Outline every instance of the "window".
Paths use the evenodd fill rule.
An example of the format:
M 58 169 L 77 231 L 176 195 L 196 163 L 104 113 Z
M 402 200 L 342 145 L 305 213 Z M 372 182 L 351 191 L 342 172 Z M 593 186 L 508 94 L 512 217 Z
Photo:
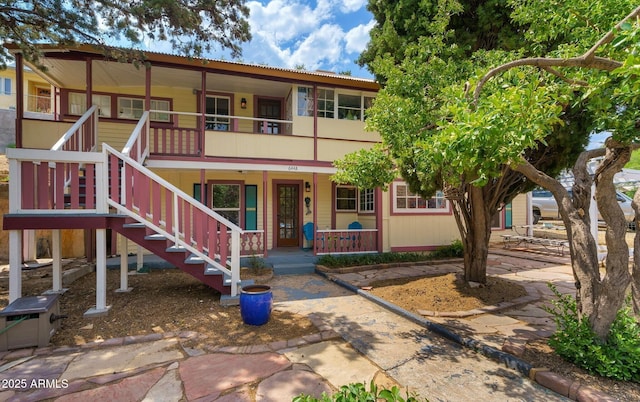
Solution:
M 360 199 L 359 210 L 361 212 L 375 212 L 375 193 L 373 189 L 361 189 L 359 195 L 359 201 Z
M 361 120 L 361 97 L 358 95 L 352 95 L 338 94 L 338 119 L 357 120 Z
M 356 193 L 356 188 L 351 186 L 336 186 L 336 211 L 356 211 L 357 202 Z
M 152 99 L 151 102 L 150 109 L 156 112 L 151 112 L 149 116 L 150 120 L 155 121 L 166 122 L 170 122 L 170 113 L 164 113 L 161 111 L 166 111 L 166 112 L 170 111 L 170 102 L 166 100 L 156 100 Z
M 118 97 L 118 118 L 127 119 L 139 119 L 142 115 L 144 111 L 144 99 L 138 98 L 132 98 Z
M 449 210 L 448 201 L 446 200 L 442 191 L 438 191 L 435 196 L 427 200 L 424 199 L 418 195 L 411 192 L 408 185 L 402 182 L 394 182 L 393 186 L 394 194 L 393 212 L 400 213 L 420 213 L 443 212 L 448 212 Z
M 206 101 L 206 130 L 226 131 L 230 131 L 230 119 L 222 116 L 230 116 L 230 103 L 231 105 L 230 97 L 218 96 L 207 96 Z
M 11 95 L 12 93 L 12 80 L 9 78 L 3 78 L 5 79 L 0 78 L 0 82 L 1 84 L 3 80 L 4 81 L 2 87 L 3 88 L 0 88 L 2 94 L 7 95 Z
M 297 108 L 297 116 L 313 116 L 314 111 L 314 107 L 313 88 L 309 87 L 298 87 Z
M 240 184 L 226 184 L 214 183 L 212 186 L 212 209 L 236 225 L 240 226 L 241 187 Z
M 375 98 L 373 97 L 368 96 L 364 96 L 364 117 L 365 121 L 367 117 L 366 115 L 366 111 L 373 106 L 373 103 Z
M 69 114 L 76 115 L 82 115 L 87 110 L 86 103 L 86 93 L 79 93 L 71 92 L 69 95 Z M 112 117 L 111 112 L 111 97 L 108 95 L 104 95 L 92 94 L 92 105 L 98 105 L 98 113 L 100 117 L 105 117 L 109 118 Z
M 334 118 L 334 106 L 335 102 L 334 97 L 334 91 L 326 89 L 318 89 L 318 117 Z

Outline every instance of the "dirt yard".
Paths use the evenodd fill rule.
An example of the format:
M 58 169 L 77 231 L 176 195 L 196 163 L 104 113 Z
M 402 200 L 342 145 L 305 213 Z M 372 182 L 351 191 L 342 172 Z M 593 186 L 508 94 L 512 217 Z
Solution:
M 62 328 L 50 339 L 55 346 L 76 345 L 103 339 L 160 332 L 195 331 L 201 334 L 199 338 L 187 341 L 185 346 L 194 347 L 259 344 L 289 339 L 318 332 L 313 324 L 304 316 L 274 310 L 268 323 L 258 328 L 243 324 L 238 307 L 222 307 L 219 303 L 219 294 L 179 270 L 167 269 L 129 277 L 129 285 L 136 290 L 128 293 L 114 293 L 119 286 L 119 270 L 108 270 L 107 304 L 113 307 L 107 316 L 87 319 L 82 314 L 95 303 L 95 274 L 89 274 L 74 282 L 61 298 L 61 312 L 69 316 L 62 321 Z M 410 310 L 417 308 L 438 311 L 452 311 L 472 309 L 510 300 L 523 295 L 524 290 L 517 284 L 502 280 L 490 280 L 488 287 L 468 288 L 453 274 L 442 276 L 373 284 L 373 293 L 397 305 Z M 531 344 L 523 358 L 535 367 L 547 367 L 556 372 L 602 390 L 624 402 L 640 400 L 640 388 L 638 384 L 616 382 L 590 375 L 559 358 L 542 340 Z M 36 295 L 51 287 L 51 267 L 23 271 L 23 295 Z M 8 303 L 8 277 L 6 272 L 0 272 L 0 308 Z M 269 271 L 251 272 L 245 270 L 242 274 L 243 278 L 253 277 L 257 282 L 268 281 Z M 86 264 L 79 259 L 65 269 L 77 264 Z

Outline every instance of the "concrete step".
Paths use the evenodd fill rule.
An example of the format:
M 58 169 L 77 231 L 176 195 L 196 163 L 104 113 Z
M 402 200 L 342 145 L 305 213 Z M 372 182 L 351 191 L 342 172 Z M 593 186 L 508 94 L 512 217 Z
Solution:
M 277 263 L 273 265 L 273 275 L 294 275 L 311 274 L 315 272 L 315 264 L 311 263 Z

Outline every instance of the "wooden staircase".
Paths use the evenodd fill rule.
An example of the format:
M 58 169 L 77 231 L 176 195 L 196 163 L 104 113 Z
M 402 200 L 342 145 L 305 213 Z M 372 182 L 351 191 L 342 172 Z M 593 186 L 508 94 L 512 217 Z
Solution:
M 231 295 L 231 277 L 184 248 L 175 245 L 168 239 L 164 235 L 156 233 L 148 228 L 144 224 L 133 221 L 129 218 L 122 216 L 110 218 L 110 228 L 151 252 L 176 267 L 224 295 Z

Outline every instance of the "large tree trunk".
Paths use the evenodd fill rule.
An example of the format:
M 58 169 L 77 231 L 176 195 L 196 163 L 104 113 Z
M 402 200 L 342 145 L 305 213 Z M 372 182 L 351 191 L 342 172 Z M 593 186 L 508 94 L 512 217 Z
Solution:
M 491 232 L 491 212 L 489 209 L 490 202 L 485 196 L 487 189 L 470 185 L 468 185 L 466 195 L 461 199 L 456 199 L 450 200 L 453 204 L 455 218 L 462 238 L 464 259 L 464 277 L 465 281 L 469 281 L 482 283 L 486 283 L 486 266 L 488 255 Z
M 603 219 L 607 225 L 606 236 L 607 253 L 605 275 L 601 275 L 599 266 L 597 240 L 593 238 L 590 228 L 589 206 L 591 201 L 591 190 L 592 180 L 585 165 L 594 154 L 585 151 L 577 160 L 573 170 L 575 180 L 572 199 L 559 181 L 539 171 L 525 161 L 513 169 L 522 173 L 535 183 L 548 189 L 553 193 L 559 206 L 559 210 L 567 231 L 574 276 L 576 278 L 577 298 L 581 319 L 587 319 L 592 329 L 601 341 L 606 341 L 609 331 L 618 311 L 622 308 L 631 280 L 629 269 L 629 251 L 625 240 L 627 225 L 622 211 L 616 200 L 613 177 L 629 159 L 629 150 L 610 148 L 595 175 L 596 191 L 596 199 Z

